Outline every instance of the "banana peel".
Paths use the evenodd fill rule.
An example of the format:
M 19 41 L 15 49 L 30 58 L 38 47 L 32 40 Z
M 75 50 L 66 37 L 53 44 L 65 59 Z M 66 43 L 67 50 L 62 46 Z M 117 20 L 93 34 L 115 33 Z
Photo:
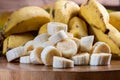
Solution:
M 44 24 L 50 21 L 50 16 L 48 12 L 47 12 L 43 9 L 39 7 L 31 6 L 29 7 L 25 7 L 20 9 L 16 11 L 12 14 L 11 15 L 5 25 L 5 29 L 4 32 L 5 37 L 6 37 L 12 34 L 17 33 L 21 33 L 30 31 L 39 30 L 39 27 Z
M 27 42 L 35 38 L 34 37 L 31 33 L 23 33 L 21 34 L 17 34 L 11 35 L 6 38 L 3 43 L 3 52 L 1 53 L 6 54 L 7 51 L 13 48 L 15 48 L 19 46 L 22 46 Z

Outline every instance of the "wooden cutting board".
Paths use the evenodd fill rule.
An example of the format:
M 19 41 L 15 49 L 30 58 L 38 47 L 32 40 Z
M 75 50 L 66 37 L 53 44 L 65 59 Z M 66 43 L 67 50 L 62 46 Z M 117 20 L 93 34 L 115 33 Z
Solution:
M 17 62 L 18 63 L 8 63 L 5 58 L 1 57 L 0 60 L 0 80 L 120 80 L 120 60 L 118 61 L 113 61 L 112 60 L 111 65 L 105 66 L 75 66 L 74 68 L 62 69 L 55 69 L 51 67 L 49 67 L 42 65 L 25 64 L 21 64 Z

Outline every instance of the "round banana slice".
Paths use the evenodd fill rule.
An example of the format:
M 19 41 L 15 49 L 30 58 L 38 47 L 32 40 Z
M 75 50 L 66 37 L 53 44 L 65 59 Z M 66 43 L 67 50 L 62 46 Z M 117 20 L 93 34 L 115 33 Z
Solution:
M 65 30 L 63 31 L 67 32 L 68 28 L 67 24 L 62 23 L 58 22 L 49 22 L 47 26 L 47 30 L 48 34 L 53 35 L 57 32 L 61 31 L 59 30 Z
M 93 49 L 92 53 L 111 53 L 111 49 L 110 49 L 109 45 L 104 42 L 96 42 L 93 47 Z
M 54 44 L 55 44 L 60 41 L 65 40 L 63 39 L 68 38 L 67 34 L 62 30 L 56 33 L 50 37 L 49 38 L 48 40 Z
M 70 58 L 77 53 L 77 46 L 75 42 L 76 41 L 74 41 L 70 39 L 66 39 L 62 41 L 57 43 L 56 48 L 57 46 L 57 49 L 61 51 L 63 56 L 67 58 Z
M 28 51 L 32 51 L 34 48 L 33 44 L 33 40 L 29 41 L 24 45 L 24 48 Z
M 33 44 L 35 48 L 41 46 L 44 42 L 48 41 L 49 35 L 46 33 L 42 33 L 44 34 L 41 34 L 34 38 L 33 43 Z
M 81 51 L 80 50 L 80 39 L 76 38 L 72 38 L 70 39 L 74 40 L 77 46 L 78 50 L 77 52 Z
M 72 61 L 73 60 L 75 65 L 88 65 L 89 64 L 89 60 L 90 54 L 86 53 L 81 53 L 83 54 L 79 54 L 72 57 Z
M 22 56 L 24 57 L 20 57 L 20 63 L 25 63 L 26 64 L 31 63 L 30 58 L 30 56 Z
M 74 62 L 72 60 L 61 57 L 54 56 L 53 59 L 53 68 L 70 68 L 74 67 Z
M 10 62 L 16 59 L 22 57 L 20 56 L 25 56 L 27 52 L 25 48 L 23 46 L 19 46 L 21 47 L 14 48 L 10 50 L 6 53 L 7 61 Z
M 94 36 L 84 36 L 86 37 L 82 37 L 80 41 L 80 46 L 81 48 L 80 47 L 81 52 L 90 52 L 91 48 L 92 49 L 94 38 Z
M 96 54 L 92 54 L 91 57 L 90 61 L 90 65 L 96 65 L 94 66 L 101 65 L 109 65 L 111 61 L 112 54 L 106 53 L 100 53 L 98 54 L 97 52 Z
M 58 49 L 52 46 L 48 46 L 46 47 L 45 47 L 41 53 L 41 57 L 42 61 L 44 64 L 49 66 L 53 64 L 53 57 L 56 56 L 62 56 L 62 55 L 58 50 Z
M 42 60 L 41 59 L 41 55 L 40 57 L 42 50 L 43 52 L 43 47 L 39 47 L 35 48 L 32 52 L 31 50 L 30 56 L 30 59 L 31 63 L 36 64 L 43 64 Z

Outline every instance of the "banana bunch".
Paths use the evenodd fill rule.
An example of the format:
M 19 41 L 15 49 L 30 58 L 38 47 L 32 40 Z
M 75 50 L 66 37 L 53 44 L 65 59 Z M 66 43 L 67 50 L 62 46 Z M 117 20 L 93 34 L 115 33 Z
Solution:
M 18 10 L 12 13 L 6 22 L 4 29 L 4 35 L 6 38 L 3 43 L 3 54 L 4 54 L 10 49 L 15 48 L 19 46 L 22 46 L 27 42 L 31 40 L 35 37 L 33 31 L 38 31 L 40 26 L 50 21 L 50 16 L 48 12 L 47 12 L 43 9 L 39 7 L 33 6 L 28 6 L 30 7 L 25 7 Z M 26 43 L 26 46 L 29 49 L 27 50 L 31 49 L 29 50 L 33 49 L 32 45 L 31 47 L 28 47 Z
M 110 64 L 112 53 L 111 55 L 111 50 L 108 44 L 107 44 L 103 42 L 97 42 L 93 45 L 94 40 L 94 36 L 93 35 L 81 37 L 81 39 L 76 38 L 73 36 L 69 36 L 68 27 L 69 26 L 63 23 L 57 22 L 49 22 L 47 26 L 47 33 L 43 33 L 36 36 L 34 39 L 27 42 L 26 42 L 24 46 L 20 46 L 12 49 L 7 52 L 6 55 L 8 62 L 15 61 L 13 60 L 19 59 L 20 64 L 21 63 L 24 63 L 29 64 L 27 63 L 38 64 L 43 64 L 47 66 L 53 66 L 53 68 L 71 68 L 75 66 L 73 65 L 108 65 Z
M 113 26 L 114 25 L 110 25 L 112 24 L 111 22 L 115 23 L 113 21 L 113 19 L 110 19 L 113 17 L 109 17 L 112 15 L 109 16 L 109 14 L 103 5 L 101 4 L 96 0 L 87 0 L 86 2 L 82 3 L 81 7 L 80 8 L 79 15 L 82 16 L 89 25 L 88 30 L 90 33 L 91 34 L 95 35 L 95 40 L 98 41 L 102 41 L 106 43 L 110 46 L 111 52 L 115 55 L 120 56 L 120 34 L 119 29 L 117 30 L 118 29 L 114 27 L 114 26 L 119 27 L 115 25 Z M 116 21 L 116 23 L 118 22 L 119 24 L 119 21 Z M 112 14 L 111 12 L 110 14 Z

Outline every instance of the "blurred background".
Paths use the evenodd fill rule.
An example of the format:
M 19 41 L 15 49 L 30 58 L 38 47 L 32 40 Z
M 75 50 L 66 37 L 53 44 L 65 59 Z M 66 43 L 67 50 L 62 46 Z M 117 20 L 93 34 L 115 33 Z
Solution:
M 21 7 L 26 6 L 34 5 L 37 6 L 42 6 L 46 5 L 51 4 L 51 5 L 55 3 L 54 2 L 57 0 L 0 0 L 0 12 L 11 11 L 13 11 Z M 104 5 L 109 8 L 117 10 L 115 9 L 119 10 L 118 9 L 120 10 L 120 0 L 97 0 Z M 71 0 L 74 1 L 79 4 L 80 4 L 84 1 L 86 0 Z

